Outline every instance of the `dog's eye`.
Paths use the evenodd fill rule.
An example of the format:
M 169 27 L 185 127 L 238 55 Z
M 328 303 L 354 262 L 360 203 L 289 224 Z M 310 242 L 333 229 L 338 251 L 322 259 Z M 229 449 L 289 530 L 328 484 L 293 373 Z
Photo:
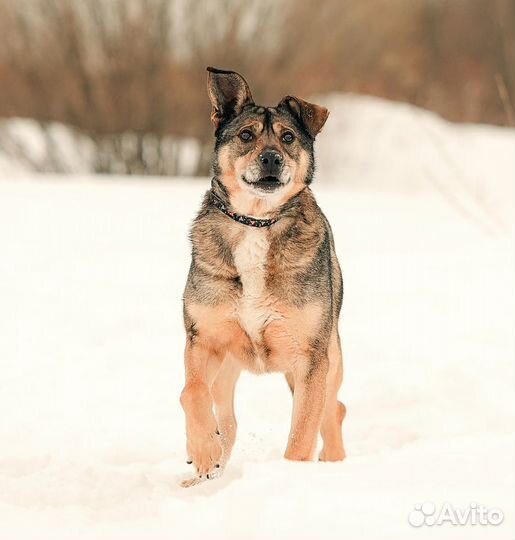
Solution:
M 282 137 L 282 141 L 287 144 L 291 144 L 294 140 L 295 137 L 294 136 L 292 132 L 286 131 L 288 132 L 283 133 Z
M 251 130 L 245 129 L 241 131 L 239 135 L 240 139 L 244 142 L 248 142 L 252 140 L 253 136 L 252 132 L 250 131 Z

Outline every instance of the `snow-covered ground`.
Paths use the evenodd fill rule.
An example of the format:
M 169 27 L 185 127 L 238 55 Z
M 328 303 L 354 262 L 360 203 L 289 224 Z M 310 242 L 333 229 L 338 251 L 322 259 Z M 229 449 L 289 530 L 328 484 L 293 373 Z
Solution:
M 383 171 L 396 190 L 375 185 L 363 164 L 355 162 L 351 171 L 357 182 L 345 188 L 335 173 L 329 182 L 318 181 L 313 188 L 333 226 L 345 281 L 344 311 L 341 326 L 346 374 L 341 396 L 349 411 L 344 427 L 348 459 L 342 463 L 290 463 L 282 459 L 289 428 L 292 398 L 281 375 L 243 375 L 237 389 L 238 438 L 232 460 L 223 478 L 186 490 L 178 486 L 187 473 L 183 414 L 178 399 L 183 383 L 181 296 L 190 257 L 186 231 L 209 181 L 194 179 L 173 180 L 95 177 L 22 176 L 0 179 L 0 536 L 2 540 L 218 539 L 222 540 L 303 539 L 513 539 L 514 360 L 513 199 L 505 203 L 502 225 L 486 208 L 475 214 L 462 207 L 463 200 L 476 204 L 466 190 L 450 189 L 451 199 L 432 185 L 412 190 L 399 187 L 401 168 Z M 417 504 L 430 501 L 439 509 L 446 501 L 461 511 L 473 503 L 501 509 L 505 519 L 501 525 L 431 526 L 411 527 L 407 518 Z M 505 147 L 489 136 L 491 128 L 483 128 L 482 156 L 474 156 L 496 181 L 487 192 L 492 201 L 511 198 L 514 168 L 507 159 L 486 167 L 493 154 L 502 155 Z M 441 185 L 454 186 L 456 169 L 442 167 L 433 174 Z M 414 144 L 399 148 L 397 160 L 413 161 Z M 332 167 L 320 144 L 320 177 Z M 345 151 L 331 157 L 337 168 Z M 323 136 L 331 140 L 330 122 Z

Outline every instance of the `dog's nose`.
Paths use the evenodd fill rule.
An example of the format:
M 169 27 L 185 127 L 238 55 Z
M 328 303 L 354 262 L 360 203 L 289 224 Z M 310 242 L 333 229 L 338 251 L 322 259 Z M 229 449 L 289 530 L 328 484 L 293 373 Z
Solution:
M 259 159 L 262 165 L 263 170 L 269 175 L 276 175 L 279 171 L 283 161 L 283 156 L 279 153 L 275 151 L 269 150 L 265 151 L 259 155 Z

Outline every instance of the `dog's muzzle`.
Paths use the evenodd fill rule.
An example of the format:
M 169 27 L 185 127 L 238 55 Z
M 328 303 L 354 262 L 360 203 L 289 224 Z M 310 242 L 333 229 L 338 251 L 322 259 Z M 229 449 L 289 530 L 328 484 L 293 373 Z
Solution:
M 242 178 L 247 184 L 264 192 L 271 192 L 283 186 L 285 182 L 281 181 L 281 175 L 283 167 L 284 158 L 280 153 L 274 150 L 266 150 L 259 155 L 258 160 L 260 168 L 260 172 L 259 177 L 255 180 L 251 181 L 244 177 Z

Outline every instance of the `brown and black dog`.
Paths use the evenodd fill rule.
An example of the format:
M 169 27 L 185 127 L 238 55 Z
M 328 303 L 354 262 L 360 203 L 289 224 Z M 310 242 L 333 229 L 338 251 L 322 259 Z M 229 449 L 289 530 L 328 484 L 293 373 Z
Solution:
M 341 429 L 345 408 L 337 398 L 343 371 L 338 325 L 343 293 L 342 277 L 335 251 L 330 225 L 317 204 L 309 187 L 314 173 L 313 142 L 328 117 L 328 109 L 288 95 L 275 107 L 256 106 L 246 81 L 236 72 L 208 68 L 208 88 L 216 137 L 213 180 L 191 229 L 192 260 L 184 295 L 184 317 L 187 340 L 185 354 L 186 383 L 180 401 L 186 414 L 187 451 L 197 476 L 182 483 L 189 486 L 218 475 L 228 461 L 235 439 L 237 427 L 233 404 L 235 386 L 242 368 L 255 373 L 284 372 L 293 394 L 292 422 L 285 457 L 292 460 L 312 460 L 320 431 L 323 441 L 319 460 L 336 461 L 345 458 Z

